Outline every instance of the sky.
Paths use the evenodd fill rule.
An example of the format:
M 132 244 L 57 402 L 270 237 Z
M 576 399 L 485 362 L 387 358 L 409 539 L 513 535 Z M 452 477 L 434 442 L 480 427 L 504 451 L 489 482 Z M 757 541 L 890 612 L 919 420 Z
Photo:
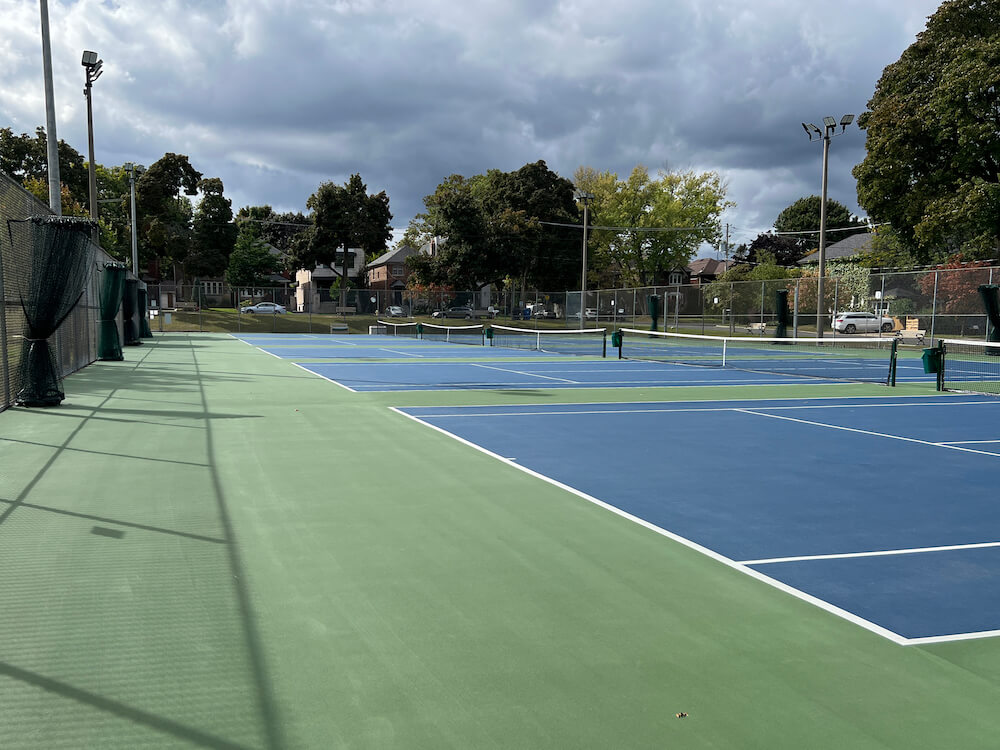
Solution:
M 730 239 L 733 246 L 769 229 L 780 211 L 801 197 L 821 193 L 821 142 L 810 143 L 800 124 L 864 111 L 885 66 L 896 61 L 940 4 L 937 0 L 840 0 L 836 3 L 809 3 L 799 0 L 319 0 L 49 0 L 57 135 L 87 157 L 87 129 L 81 52 L 94 49 L 104 61 L 102 77 L 93 85 L 95 160 L 109 167 L 130 161 L 149 166 L 167 152 L 183 153 L 205 177 L 220 177 L 234 207 L 269 204 L 279 211 L 306 211 L 305 201 L 323 181 L 341 184 L 358 172 L 372 192 L 387 191 L 397 238 L 439 183 L 452 174 L 471 176 L 494 168 L 509 171 L 540 159 L 568 180 L 581 165 L 627 177 L 633 167 L 719 172 L 728 184 Z M 0 0 L 0 126 L 30 133 L 45 122 L 39 0 Z M 854 125 L 830 144 L 829 196 L 861 215 L 851 168 L 864 158 L 864 133 Z

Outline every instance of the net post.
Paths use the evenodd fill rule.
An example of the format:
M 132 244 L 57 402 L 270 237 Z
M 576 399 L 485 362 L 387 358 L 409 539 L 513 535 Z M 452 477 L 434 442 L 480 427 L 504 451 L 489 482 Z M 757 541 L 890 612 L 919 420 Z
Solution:
M 722 367 L 726 366 L 727 347 L 728 341 L 725 339 L 723 339 L 722 344 Z
M 940 392 L 945 390 L 945 374 L 946 344 L 942 339 L 938 344 L 939 355 L 938 356 L 938 368 L 936 380 L 936 390 Z
M 891 347 L 891 351 L 890 360 L 888 380 L 887 384 L 891 387 L 895 387 L 896 383 L 897 360 L 898 346 L 899 339 L 893 339 Z
M 607 342 L 607 332 L 605 329 L 602 339 L 602 355 L 601 353 L 602 358 L 606 358 Z

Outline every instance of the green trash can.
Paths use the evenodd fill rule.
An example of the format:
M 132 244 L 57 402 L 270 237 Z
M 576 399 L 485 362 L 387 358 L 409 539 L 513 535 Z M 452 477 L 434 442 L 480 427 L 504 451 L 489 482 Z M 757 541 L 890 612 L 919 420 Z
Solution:
M 937 347 L 932 348 L 924 348 L 922 354 L 922 360 L 924 373 L 929 374 L 937 373 L 940 371 L 941 357 L 941 350 Z

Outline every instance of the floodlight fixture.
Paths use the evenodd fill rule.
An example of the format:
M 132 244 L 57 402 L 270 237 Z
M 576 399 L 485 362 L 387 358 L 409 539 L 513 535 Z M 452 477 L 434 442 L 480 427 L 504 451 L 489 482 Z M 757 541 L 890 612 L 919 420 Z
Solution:
M 91 51 L 84 51 L 82 57 L 81 64 L 86 67 L 91 67 L 98 63 L 98 53 Z
M 83 92 L 87 102 L 89 174 L 89 188 L 90 216 L 93 221 L 98 221 L 98 205 L 93 133 L 92 94 L 92 85 L 102 74 L 103 61 L 99 59 L 97 52 L 86 50 L 82 54 L 81 63 L 85 70 L 85 86 Z
M 809 128 L 818 135 L 821 136 L 823 135 L 823 131 L 819 127 L 812 123 L 809 123 L 808 128 Z M 811 140 L 811 134 L 810 137 Z
M 822 119 L 826 128 L 835 128 L 837 124 L 836 119 L 830 116 L 827 116 Z
M 845 128 L 853 122 L 854 118 L 854 114 L 845 114 L 842 118 L 840 122 L 841 126 Z

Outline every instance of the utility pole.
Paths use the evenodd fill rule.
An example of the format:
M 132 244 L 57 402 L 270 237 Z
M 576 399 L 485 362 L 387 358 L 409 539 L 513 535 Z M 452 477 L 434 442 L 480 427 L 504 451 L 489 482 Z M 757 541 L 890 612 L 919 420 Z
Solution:
M 47 0 L 40 0 L 41 27 L 46 120 L 47 158 L 49 193 L 49 206 L 56 216 L 62 215 L 61 198 L 61 185 L 58 154 L 58 140 L 56 130 L 56 126 L 49 26 Z

